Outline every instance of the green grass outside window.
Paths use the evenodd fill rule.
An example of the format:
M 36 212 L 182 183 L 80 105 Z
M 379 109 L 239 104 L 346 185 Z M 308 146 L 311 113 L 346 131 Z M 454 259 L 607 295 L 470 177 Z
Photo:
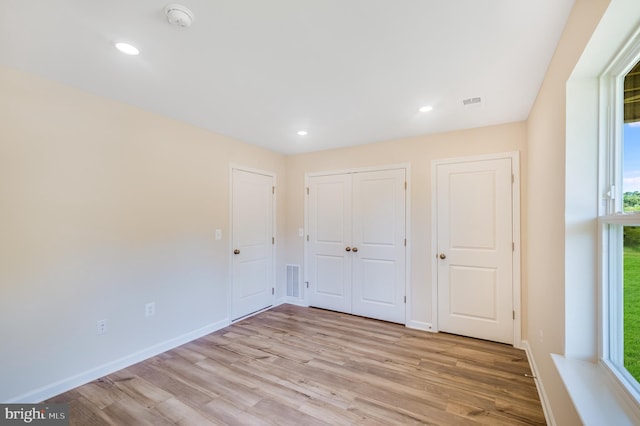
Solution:
M 636 380 L 640 381 L 640 246 L 633 247 L 625 247 L 624 252 L 624 356 L 624 366 Z

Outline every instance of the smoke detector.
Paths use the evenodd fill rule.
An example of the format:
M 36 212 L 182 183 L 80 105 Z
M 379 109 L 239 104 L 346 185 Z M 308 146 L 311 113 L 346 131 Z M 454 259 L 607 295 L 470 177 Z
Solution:
M 169 23 L 180 27 L 185 28 L 189 27 L 192 23 L 194 19 L 194 15 L 189 9 L 184 6 L 177 4 L 168 4 L 164 9 L 165 14 Z

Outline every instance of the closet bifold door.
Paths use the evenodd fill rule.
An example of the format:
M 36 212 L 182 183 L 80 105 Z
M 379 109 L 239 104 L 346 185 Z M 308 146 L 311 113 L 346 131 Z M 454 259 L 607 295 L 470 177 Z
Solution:
M 352 236 L 353 245 L 357 250 L 352 256 L 352 313 L 358 315 L 394 322 L 405 323 L 405 228 L 405 169 L 396 169 L 353 174 L 353 203 Z
M 406 225 L 405 210 L 406 194 L 405 183 L 406 169 L 392 169 L 311 177 L 309 181 L 309 234 L 308 257 L 309 279 L 309 304 L 313 306 L 405 324 L 405 233 Z
M 351 256 L 352 180 L 350 175 L 346 174 L 319 176 L 310 179 L 308 204 L 309 214 L 308 276 L 310 285 L 309 290 L 309 305 L 342 312 L 351 313 Z

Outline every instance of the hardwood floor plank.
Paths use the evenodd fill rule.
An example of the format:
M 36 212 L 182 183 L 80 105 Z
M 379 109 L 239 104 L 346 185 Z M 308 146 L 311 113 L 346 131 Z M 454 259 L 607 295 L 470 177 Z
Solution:
M 222 424 L 232 426 L 245 426 L 249 425 L 256 426 L 265 426 L 274 424 L 265 419 L 265 416 L 261 415 L 257 416 L 240 409 L 233 404 L 222 398 L 217 398 L 202 407 L 201 412 L 210 419 L 218 420 Z
M 202 426 L 217 425 L 222 423 L 211 421 L 195 409 L 176 398 L 171 398 L 157 405 L 158 411 L 177 425 L 183 425 L 187 426 L 194 425 Z
M 252 390 L 258 396 L 263 399 L 274 399 L 278 402 L 288 405 L 296 409 L 305 403 L 310 397 L 308 394 L 294 390 L 290 388 L 269 380 L 264 380 L 259 374 L 255 374 L 255 363 L 252 363 L 252 369 L 248 369 L 236 368 L 242 363 L 236 363 L 228 367 L 211 361 L 207 364 L 203 361 L 199 366 L 210 371 L 214 371 L 219 375 L 235 385 L 244 386 Z
M 340 313 L 290 305 L 282 305 L 233 324 L 228 327 L 53 398 L 50 402 L 69 402 L 72 425 L 288 425 L 544 425 L 545 421 L 534 380 L 524 375 L 531 372 L 524 352 L 506 345 L 442 333 L 437 334 L 408 329 L 404 326 Z
M 285 426 L 298 426 L 302 425 L 309 426 L 329 426 L 332 424 L 324 421 L 271 399 L 263 399 L 248 411 L 256 416 L 260 416 L 268 418 L 274 424 Z
M 200 387 L 221 396 L 227 397 L 236 401 L 243 406 L 249 407 L 254 405 L 260 401 L 261 397 L 258 393 L 246 385 L 229 380 L 217 372 L 212 372 L 201 368 L 195 364 L 187 364 L 173 362 L 168 367 L 189 381 L 195 383 Z
M 358 413 L 353 410 L 349 409 L 336 410 L 334 405 L 319 400 L 312 399 L 298 409 L 304 413 L 328 423 L 333 426 L 361 424 L 380 424 L 375 419 L 367 414 L 362 413 Z
M 537 424 L 532 422 L 532 418 L 525 421 L 511 416 L 503 416 L 501 411 L 489 411 L 467 404 L 459 402 L 450 402 L 447 407 L 447 411 L 448 411 L 472 420 L 479 424 L 491 426 L 508 426 Z
M 177 355 L 192 363 L 195 363 L 207 359 L 207 356 L 199 352 L 192 349 L 186 345 L 176 348 L 172 351 Z
M 497 397 L 496 400 L 496 409 L 502 413 L 508 414 L 510 418 L 518 419 L 523 422 L 528 422 L 531 424 L 545 425 L 546 421 L 544 415 L 539 405 L 539 401 L 531 401 L 527 403 L 521 403 L 512 399 L 505 399 Z
M 119 389 L 112 386 L 112 382 L 105 377 L 87 384 L 77 389 L 79 394 L 80 394 L 99 409 L 103 409 L 108 406 L 126 397 L 126 394 Z
M 163 370 L 161 366 L 156 366 L 145 363 L 139 363 L 126 369 L 130 374 L 137 375 L 161 389 L 169 390 L 173 396 L 193 407 L 199 407 L 208 403 L 218 396 L 217 394 L 204 392 L 189 384 L 174 377 Z
M 110 405 L 104 409 L 104 413 L 117 425 L 129 425 L 152 426 L 167 426 L 175 424 L 155 410 L 150 409 L 141 405 L 137 401 L 128 398 L 124 398 Z
M 232 363 L 238 361 L 238 355 L 235 353 L 225 349 L 225 345 L 210 342 L 207 338 L 213 336 L 210 335 L 196 341 L 191 342 L 187 344 L 190 349 L 208 358 L 216 360 L 225 363 Z
M 380 400 L 392 400 L 407 403 L 418 401 L 424 405 L 430 405 L 441 410 L 445 410 L 447 400 L 438 394 L 431 394 L 428 399 L 421 398 L 425 393 L 406 385 L 393 382 L 377 375 L 362 371 L 356 371 L 355 364 L 343 367 L 333 365 L 323 360 L 314 360 L 314 362 L 309 364 L 310 366 L 327 373 L 331 373 L 344 379 L 351 382 L 353 387 L 366 393 L 369 398 L 374 397 Z
M 415 425 L 436 424 L 434 423 L 428 423 L 410 414 L 401 413 L 399 411 L 382 407 L 375 403 L 360 399 L 356 399 L 348 411 L 356 415 L 363 420 L 354 424 L 381 425 L 385 426 L 392 425 Z
M 463 417 L 439 408 L 423 403 L 425 401 L 407 401 L 400 398 L 382 398 L 370 395 L 357 398 L 357 401 L 366 403 L 369 407 L 374 406 L 379 413 L 386 413 L 387 418 L 397 414 L 419 421 L 425 424 L 444 425 L 453 425 L 470 426 L 478 424 Z
M 114 385 L 130 398 L 136 401 L 143 406 L 148 407 L 152 407 L 172 397 L 172 394 L 156 386 L 137 376 L 129 374 L 126 370 L 122 370 L 106 377 L 114 383 Z
M 311 379 L 305 366 L 286 360 L 277 360 L 276 362 L 270 363 L 263 362 L 253 363 L 240 363 L 234 364 L 234 368 L 246 368 L 253 371 L 285 388 L 287 388 L 309 397 L 314 400 L 323 402 L 337 409 L 342 410 L 347 410 L 357 394 L 345 389 L 340 390 L 331 385 L 327 385 Z
M 106 413 L 105 413 L 94 404 L 82 396 L 78 397 L 70 401 L 70 408 L 69 413 L 71 426 L 105 426 L 109 425 L 110 426 L 115 424 Z

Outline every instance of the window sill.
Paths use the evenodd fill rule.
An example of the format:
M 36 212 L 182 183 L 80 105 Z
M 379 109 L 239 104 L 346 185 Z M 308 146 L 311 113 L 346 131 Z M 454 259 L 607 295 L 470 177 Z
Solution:
M 614 424 L 618 426 L 627 425 L 640 425 L 640 413 L 635 404 L 630 399 L 620 385 L 613 380 L 602 365 L 582 360 L 569 359 L 557 354 L 550 354 L 579 415 L 584 425 L 593 425 Z

